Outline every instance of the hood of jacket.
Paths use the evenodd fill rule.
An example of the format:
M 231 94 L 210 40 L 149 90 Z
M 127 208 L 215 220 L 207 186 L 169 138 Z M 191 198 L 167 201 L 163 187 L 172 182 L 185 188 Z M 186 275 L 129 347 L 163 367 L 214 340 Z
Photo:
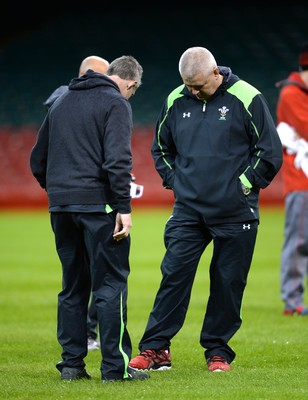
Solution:
M 232 73 L 232 71 L 230 67 L 222 66 L 218 66 L 220 74 L 223 76 L 223 80 L 221 84 L 217 89 L 215 93 L 210 97 L 212 98 L 216 97 L 215 96 L 224 92 L 231 86 L 240 79 L 239 78 L 238 76 Z M 182 93 L 186 95 L 191 97 L 196 98 L 188 89 L 184 84 L 184 87 Z
M 304 91 L 308 93 L 308 88 L 305 84 L 301 77 L 300 73 L 296 71 L 294 71 L 289 75 L 287 79 L 284 79 L 280 81 L 276 82 L 275 86 L 279 89 L 281 89 L 286 86 L 289 85 L 294 85 L 299 87 Z
M 79 77 L 72 79 L 69 85 L 69 90 L 86 90 L 101 86 L 109 86 L 114 88 L 118 91 L 120 92 L 118 85 L 111 79 L 107 76 L 103 74 L 95 72 L 92 70 L 88 70 L 86 73 Z

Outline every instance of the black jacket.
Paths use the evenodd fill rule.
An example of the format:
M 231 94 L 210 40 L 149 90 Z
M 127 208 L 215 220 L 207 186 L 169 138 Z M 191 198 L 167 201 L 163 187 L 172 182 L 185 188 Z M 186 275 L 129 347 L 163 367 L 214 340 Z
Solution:
M 174 191 L 175 201 L 186 205 L 200 212 L 208 223 L 231 222 L 245 221 L 259 218 L 258 208 L 259 190 L 268 186 L 282 166 L 282 146 L 273 120 L 263 95 L 256 89 L 232 73 L 229 67 L 220 67 L 220 72 L 224 77 L 222 84 L 208 101 L 199 100 L 183 85 L 173 90 L 166 100 L 158 120 L 152 147 L 152 154 L 156 168 L 163 181 L 163 186 Z M 241 182 L 252 190 L 247 197 L 243 193 Z
M 89 70 L 83 76 L 73 79 L 69 85 L 69 90 L 62 94 L 49 110 L 39 130 L 36 143 L 31 151 L 30 162 L 31 171 L 42 187 L 47 190 L 49 206 L 80 204 L 107 204 L 122 213 L 131 213 L 130 183 L 131 179 L 132 157 L 131 151 L 132 113 L 130 104 L 121 94 L 115 82 L 104 75 Z

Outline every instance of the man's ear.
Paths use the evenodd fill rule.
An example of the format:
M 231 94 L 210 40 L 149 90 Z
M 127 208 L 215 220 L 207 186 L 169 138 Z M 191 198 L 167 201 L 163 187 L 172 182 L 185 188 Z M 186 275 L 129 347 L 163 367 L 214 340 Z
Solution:
M 130 81 L 130 82 L 127 86 L 128 89 L 131 89 L 137 86 L 137 81 Z
M 219 75 L 220 73 L 219 72 L 219 68 L 217 67 L 215 67 L 213 71 L 214 73 L 214 75 Z

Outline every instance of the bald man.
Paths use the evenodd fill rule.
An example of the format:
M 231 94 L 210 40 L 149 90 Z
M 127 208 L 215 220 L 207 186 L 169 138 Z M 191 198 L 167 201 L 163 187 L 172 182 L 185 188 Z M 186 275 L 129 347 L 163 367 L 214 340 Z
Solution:
M 82 76 L 86 71 L 90 69 L 94 71 L 102 74 L 106 73 L 109 67 L 109 62 L 105 59 L 98 56 L 93 55 L 85 58 L 81 63 L 79 68 L 79 72 L 78 77 Z M 62 85 L 56 89 L 43 103 L 43 104 L 48 110 L 58 97 L 60 96 L 68 90 L 68 85 Z
M 104 74 L 106 73 L 109 67 L 109 63 L 107 60 L 97 56 L 93 55 L 94 56 L 89 56 L 84 59 L 81 63 L 79 70 L 79 76 L 83 75 L 86 71 L 90 69 L 96 72 Z
M 97 340 L 98 335 L 97 328 L 98 324 L 97 317 L 97 313 L 94 301 L 92 297 L 91 300 L 88 312 L 87 330 L 88 340 L 88 350 L 100 350 L 100 342 L 101 341 Z M 105 59 L 98 56 L 93 55 L 87 57 L 81 62 L 78 75 L 79 77 L 86 73 L 90 69 L 94 71 L 102 74 L 106 73 L 109 67 L 109 62 Z M 48 110 L 57 99 L 68 90 L 68 85 L 62 85 L 55 90 L 48 98 L 43 104 Z

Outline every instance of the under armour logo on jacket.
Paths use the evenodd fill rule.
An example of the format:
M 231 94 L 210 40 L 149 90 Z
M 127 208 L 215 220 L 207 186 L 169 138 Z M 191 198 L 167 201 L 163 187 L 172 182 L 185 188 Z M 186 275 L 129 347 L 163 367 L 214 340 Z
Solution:
M 191 114 L 190 112 L 186 113 L 183 113 L 183 118 L 189 117 L 187 118 L 189 118 Z
M 243 230 L 249 229 L 248 230 L 251 228 L 250 224 L 243 224 Z

